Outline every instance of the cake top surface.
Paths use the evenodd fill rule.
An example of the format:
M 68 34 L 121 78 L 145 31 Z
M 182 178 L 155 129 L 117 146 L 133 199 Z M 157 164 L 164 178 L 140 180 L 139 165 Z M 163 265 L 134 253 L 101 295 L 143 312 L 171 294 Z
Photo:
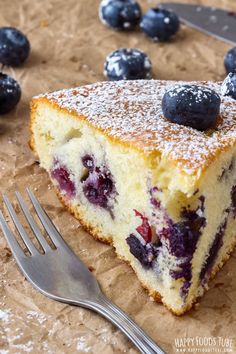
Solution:
M 163 115 L 161 105 L 162 98 L 166 90 L 176 85 L 189 84 L 189 82 L 182 82 L 147 80 L 133 81 L 102 82 L 77 88 L 63 90 L 39 96 L 44 97 L 61 108 L 74 113 L 85 116 L 90 123 L 101 130 L 107 135 L 134 146 L 146 153 L 156 152 L 162 156 L 170 158 L 177 163 L 178 167 L 186 173 L 192 175 L 198 175 L 223 151 L 236 144 L 236 101 L 229 97 L 221 97 L 221 109 L 220 116 L 215 127 L 204 132 L 199 131 L 192 128 L 170 122 Z M 213 89 L 220 95 L 221 84 L 210 82 L 193 83 Z

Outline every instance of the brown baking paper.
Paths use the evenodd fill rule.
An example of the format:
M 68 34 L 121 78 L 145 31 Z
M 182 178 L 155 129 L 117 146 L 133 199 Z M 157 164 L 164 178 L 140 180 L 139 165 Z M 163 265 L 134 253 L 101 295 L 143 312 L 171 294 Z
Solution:
M 16 69 L 3 69 L 20 82 L 22 89 L 22 99 L 14 112 L 0 117 L 0 174 L 1 192 L 5 192 L 14 200 L 14 191 L 19 190 L 25 197 L 25 187 L 30 186 L 42 203 L 60 230 L 66 241 L 94 273 L 106 295 L 126 312 L 168 353 L 186 352 L 190 348 L 195 348 L 195 352 L 204 353 L 208 349 L 215 348 L 222 352 L 236 353 L 236 257 L 235 253 L 210 285 L 210 289 L 196 307 L 182 317 L 175 317 L 162 305 L 152 301 L 140 284 L 131 268 L 124 261 L 118 260 L 112 247 L 96 241 L 82 229 L 78 221 L 71 216 L 61 205 L 57 198 L 45 171 L 40 168 L 28 146 L 29 134 L 28 128 L 29 114 L 29 103 L 32 96 L 42 92 L 75 86 L 103 80 L 103 64 L 107 54 L 120 47 L 137 47 L 145 51 L 151 58 L 153 65 L 153 77 L 158 79 L 191 80 L 222 80 L 225 75 L 223 64 L 224 55 L 230 46 L 184 26 L 175 39 L 168 43 L 154 44 L 137 30 L 129 33 L 114 32 L 101 24 L 98 18 L 98 0 L 52 0 L 48 1 L 12 0 L 0 0 L 0 25 L 16 26 L 28 35 L 32 49 L 28 62 Z M 0 353 L 100 353 L 104 354 L 117 353 L 137 353 L 136 349 L 126 337 L 106 320 L 90 311 L 52 301 L 36 291 L 20 272 L 1 233 L 0 235 Z M 197 2 L 236 10 L 235 1 L 209 1 Z M 155 5 L 156 1 L 140 1 L 144 11 Z M 1 208 L 6 212 L 1 202 Z

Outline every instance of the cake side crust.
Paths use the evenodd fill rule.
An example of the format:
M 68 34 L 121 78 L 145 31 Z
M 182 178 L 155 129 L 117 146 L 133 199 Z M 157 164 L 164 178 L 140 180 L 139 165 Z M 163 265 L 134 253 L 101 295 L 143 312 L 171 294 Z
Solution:
M 60 201 L 67 210 L 79 221 L 81 225 L 95 240 L 103 242 L 112 246 L 114 249 L 118 258 L 124 261 L 131 266 L 142 286 L 148 293 L 150 297 L 152 297 L 156 302 L 161 303 L 170 311 L 175 315 L 180 316 L 189 311 L 199 300 L 204 294 L 207 290 L 207 287 L 205 287 L 201 295 L 202 296 L 196 296 L 190 304 L 183 308 L 183 310 L 175 311 L 163 300 L 163 298 L 159 292 L 155 291 L 142 281 L 135 270 L 132 266 L 129 261 L 127 261 L 122 255 L 118 254 L 113 244 L 113 240 L 111 236 L 107 235 L 102 235 L 98 229 L 93 227 L 86 222 L 83 217 L 82 213 L 78 212 L 71 206 L 67 203 L 66 199 L 60 193 L 58 189 L 54 186 L 57 195 Z M 211 280 L 215 277 L 219 270 L 220 270 L 230 257 L 231 253 L 233 252 L 236 247 L 236 238 L 235 241 L 232 245 L 230 249 L 222 260 L 221 263 L 214 266 L 209 276 Z

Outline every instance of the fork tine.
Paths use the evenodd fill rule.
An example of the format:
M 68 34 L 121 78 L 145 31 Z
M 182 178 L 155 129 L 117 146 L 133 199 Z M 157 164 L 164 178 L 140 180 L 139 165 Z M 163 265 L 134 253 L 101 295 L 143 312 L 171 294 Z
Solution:
M 4 235 L 12 252 L 16 258 L 17 259 L 26 257 L 22 249 L 18 243 L 15 237 L 8 226 L 8 225 L 0 209 L 0 225 Z
M 6 195 L 3 195 L 3 199 L 5 204 L 12 219 L 21 237 L 29 251 L 30 251 L 31 255 L 34 255 L 39 254 L 39 253 L 27 234 L 20 222 L 11 203 Z
M 38 216 L 41 221 L 42 225 L 44 226 L 47 232 L 55 246 L 62 246 L 68 248 L 68 246 L 60 234 L 51 220 L 43 208 L 40 204 L 38 200 L 33 193 L 29 188 L 25 188 L 33 205 Z
M 41 232 L 35 221 L 25 203 L 20 193 L 19 192 L 15 192 L 16 197 L 24 215 L 28 222 L 34 234 L 42 248 L 43 248 L 44 252 L 48 252 L 48 251 L 52 250 L 48 243 Z

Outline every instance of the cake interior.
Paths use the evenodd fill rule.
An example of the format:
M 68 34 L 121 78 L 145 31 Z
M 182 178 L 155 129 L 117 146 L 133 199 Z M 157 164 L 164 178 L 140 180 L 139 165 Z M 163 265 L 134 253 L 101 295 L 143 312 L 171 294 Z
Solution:
M 222 153 L 206 170 L 197 182 L 191 176 L 180 170 L 172 161 L 157 154 L 146 154 L 130 146 L 116 142 L 91 125 L 82 117 L 78 118 L 42 100 L 34 112 L 32 127 L 33 136 L 31 144 L 39 156 L 41 166 L 47 170 L 63 201 L 80 221 L 95 237 L 113 244 L 118 255 L 129 263 L 137 274 L 139 279 L 153 297 L 160 300 L 177 315 L 187 311 L 207 287 L 209 278 L 214 275 L 227 259 L 236 241 L 236 152 L 234 147 Z

